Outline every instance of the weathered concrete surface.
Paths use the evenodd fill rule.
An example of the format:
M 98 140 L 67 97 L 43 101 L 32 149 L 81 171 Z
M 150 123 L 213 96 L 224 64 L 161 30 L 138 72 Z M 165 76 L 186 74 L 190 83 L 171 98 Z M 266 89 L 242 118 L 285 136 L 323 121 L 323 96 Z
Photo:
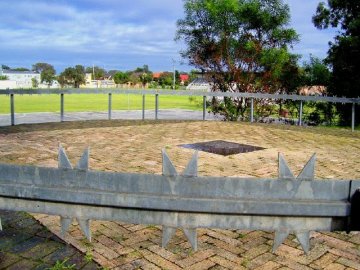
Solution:
M 0 215 L 3 222 L 3 231 L 0 231 L 0 269 L 44 269 L 52 267 L 58 262 L 65 262 L 64 265 L 74 265 L 74 269 L 98 269 L 99 265 L 90 260 L 90 255 L 86 256 L 70 245 L 64 242 L 52 233 L 31 216 L 27 213 L 19 212 L 0 211 Z
M 75 164 L 84 148 L 89 145 L 92 150 L 89 166 L 94 169 L 113 171 L 155 173 L 161 174 L 161 149 L 165 147 L 178 170 L 183 170 L 192 154 L 192 150 L 176 147 L 180 144 L 219 139 L 260 146 L 268 149 L 261 151 L 225 157 L 199 151 L 199 175 L 277 177 L 277 153 L 282 152 L 296 176 L 312 154 L 316 151 L 319 164 L 316 168 L 316 178 L 329 178 L 360 179 L 360 133 L 350 131 L 289 127 L 281 127 L 218 122 L 154 122 L 97 121 L 83 123 L 81 122 L 0 128 L 0 161 L 8 163 L 29 164 L 57 167 L 57 145 L 60 141 L 66 149 L 71 161 Z M 289 269 L 360 269 L 360 235 L 355 233 L 347 235 L 342 233 L 312 233 L 311 245 L 312 249 L 308 256 L 304 256 L 299 243 L 293 235 L 287 238 L 275 254 L 271 253 L 273 233 L 258 231 L 220 230 L 198 230 L 199 252 L 192 253 L 190 245 L 182 231 L 177 231 L 176 236 L 171 239 L 166 250 L 158 246 L 161 242 L 161 227 L 127 224 L 115 222 L 93 221 L 90 226 L 93 232 L 93 242 L 88 244 L 78 226 L 71 226 L 70 231 L 65 240 L 82 250 L 92 252 L 95 260 L 104 266 L 121 269 Z M 60 233 L 59 217 L 37 215 L 40 221 L 57 234 Z
M 15 113 L 15 125 L 22 124 L 43 123 L 60 122 L 60 113 L 46 112 L 39 113 Z M 160 109 L 158 113 L 158 119 L 162 119 L 185 120 L 202 120 L 203 115 L 202 111 L 185 110 L 177 109 L 166 109 L 164 110 Z M 108 120 L 108 112 L 66 112 L 65 110 L 64 121 L 73 121 L 96 120 Z M 112 119 L 127 119 L 138 120 L 142 119 L 142 110 L 131 110 L 117 111 L 113 110 L 111 116 L 112 114 Z M 10 114 L 0 114 L 0 126 L 7 126 L 11 125 Z M 145 119 L 151 120 L 155 120 L 155 110 L 145 110 Z M 206 113 L 206 119 L 211 120 L 216 119 L 214 115 L 210 113 Z

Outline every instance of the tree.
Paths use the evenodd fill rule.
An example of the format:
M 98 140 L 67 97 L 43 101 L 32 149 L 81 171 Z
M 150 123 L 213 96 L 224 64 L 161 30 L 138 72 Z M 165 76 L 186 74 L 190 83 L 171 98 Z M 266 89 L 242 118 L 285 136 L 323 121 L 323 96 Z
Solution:
M 45 63 L 37 63 L 32 66 L 32 70 L 36 72 L 40 73 L 41 79 L 41 83 L 45 82 L 49 87 L 51 86 L 56 77 L 56 72 L 54 68 L 51 64 Z
M 30 71 L 28 68 L 20 67 L 16 68 L 14 68 L 11 70 L 18 71 Z
M 144 72 L 145 73 L 142 73 L 139 77 L 140 80 L 144 88 L 146 85 L 146 84 L 151 82 L 152 80 L 152 74 Z
M 325 62 L 325 61 L 311 55 L 310 54 L 310 58 L 309 62 L 305 62 L 303 66 L 302 79 L 301 85 L 306 86 L 310 86 L 319 85 L 327 87 L 329 86 L 331 73 Z
M 66 85 L 71 85 L 76 88 L 79 88 L 81 84 L 85 84 L 85 68 L 81 65 L 77 65 L 74 67 L 69 67 L 64 70 L 60 75 L 58 79 L 59 84 L 63 87 Z
M 37 88 L 39 85 L 39 83 L 37 79 L 36 78 L 32 78 L 31 80 L 32 82 L 32 86 L 33 88 Z
M 4 75 L 0 75 L 0 80 L 8 80 L 8 76 Z
M 3 70 L 10 70 L 11 68 L 9 66 L 2 64 L 1 67 Z
M 184 0 L 185 18 L 177 21 L 177 40 L 184 40 L 187 45 L 187 49 L 181 53 L 183 57 L 188 59 L 190 64 L 203 71 L 212 85 L 212 90 L 227 92 L 276 92 L 282 85 L 282 76 L 284 69 L 289 69 L 294 57 L 288 51 L 287 47 L 297 41 L 298 37 L 295 30 L 285 27 L 289 22 L 289 7 L 280 0 Z M 227 120 L 237 120 L 245 111 L 248 102 L 242 98 L 224 98 L 224 102 L 214 102 L 212 106 L 215 112 L 220 112 Z
M 97 66 L 93 66 L 95 67 L 87 67 L 86 69 L 86 73 L 91 73 L 92 75 L 92 79 L 95 80 L 103 79 L 105 77 L 106 73 L 105 69 L 101 68 Z
M 321 2 L 317 8 L 316 13 L 313 17 L 313 22 L 316 27 L 320 29 L 325 29 L 329 27 L 337 27 L 339 31 L 334 41 L 329 43 L 330 47 L 326 61 L 332 68 L 332 72 L 329 84 L 329 93 L 338 96 L 357 97 L 360 95 L 360 91 L 359 87 L 360 83 L 360 8 L 359 1 L 349 0 L 328 0 L 327 3 Z M 351 111 L 350 106 L 340 104 L 336 106 L 341 117 L 342 123 L 349 123 L 351 116 Z M 359 106 L 357 106 L 357 113 L 359 116 L 360 110 Z M 358 116 L 357 123 L 360 123 L 360 120 Z
M 119 72 L 116 72 L 113 76 L 113 77 L 115 84 L 124 84 L 128 82 L 129 80 L 129 74 L 125 72 L 117 71 Z
M 310 60 L 304 63 L 301 74 L 300 85 L 305 87 L 314 86 L 324 86 L 328 88 L 330 81 L 331 72 L 325 62 L 325 61 L 311 55 L 310 56 Z M 307 102 L 306 105 L 314 110 L 307 116 L 309 123 L 315 124 L 319 124 L 324 122 L 330 125 L 333 121 L 335 113 L 335 109 L 334 104 L 330 103 L 316 102 Z M 296 106 L 298 108 L 297 103 Z

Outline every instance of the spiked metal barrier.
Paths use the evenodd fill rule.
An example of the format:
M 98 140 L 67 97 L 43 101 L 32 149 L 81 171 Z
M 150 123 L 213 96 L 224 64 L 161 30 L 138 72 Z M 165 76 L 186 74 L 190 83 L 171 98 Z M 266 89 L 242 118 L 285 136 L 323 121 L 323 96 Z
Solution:
M 306 253 L 310 248 L 310 231 L 342 231 L 359 230 L 360 180 L 338 180 L 314 181 L 315 155 L 313 155 L 296 178 L 287 164 L 283 156 L 279 153 L 279 179 L 232 178 L 226 177 L 197 177 L 198 153 L 195 153 L 182 174 L 178 173 L 165 151 L 163 150 L 163 175 L 105 172 L 89 170 L 89 149 L 85 150 L 78 164 L 73 168 L 63 148 L 59 146 L 59 168 L 45 168 L 41 167 L 0 164 L 0 208 L 5 210 L 24 211 L 61 216 L 61 230 L 64 235 L 75 218 L 85 236 L 91 241 L 90 220 L 112 220 L 140 224 L 154 224 L 163 226 L 162 247 L 167 245 L 178 228 L 183 230 L 193 249 L 197 251 L 197 228 L 213 228 L 275 231 L 273 251 L 277 249 L 290 233 L 294 233 Z

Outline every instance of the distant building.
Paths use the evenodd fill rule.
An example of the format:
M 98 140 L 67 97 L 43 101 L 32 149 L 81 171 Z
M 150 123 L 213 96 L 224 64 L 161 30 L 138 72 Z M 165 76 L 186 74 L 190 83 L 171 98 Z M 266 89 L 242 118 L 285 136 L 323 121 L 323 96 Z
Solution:
M 41 80 L 41 77 L 39 73 L 31 71 L 19 71 L 3 69 L 0 65 L 0 76 L 6 76 L 8 80 L 2 80 L 0 84 L 2 89 L 7 89 L 7 88 L 11 89 L 18 88 L 32 88 L 33 84 L 33 79 L 36 79 L 39 84 Z
M 319 85 L 315 85 L 313 86 L 306 86 L 302 87 L 298 90 L 298 94 L 301 95 L 310 96 L 314 96 L 316 95 L 321 96 L 326 95 L 327 91 L 327 88 L 324 86 Z
M 160 77 L 163 73 L 164 72 L 154 72 L 153 75 L 153 79 L 159 79 Z
M 106 78 L 99 80 L 93 80 L 92 77 L 92 73 L 86 73 L 85 78 L 85 84 L 80 85 L 80 88 L 115 88 L 116 86 L 115 82 L 110 78 Z
M 187 82 L 189 81 L 190 77 L 188 74 L 181 74 L 179 75 L 180 79 L 180 84 L 183 85 Z
M 210 92 L 211 85 L 208 80 L 204 78 L 199 77 L 195 79 L 186 87 L 186 90 L 208 90 L 206 91 Z

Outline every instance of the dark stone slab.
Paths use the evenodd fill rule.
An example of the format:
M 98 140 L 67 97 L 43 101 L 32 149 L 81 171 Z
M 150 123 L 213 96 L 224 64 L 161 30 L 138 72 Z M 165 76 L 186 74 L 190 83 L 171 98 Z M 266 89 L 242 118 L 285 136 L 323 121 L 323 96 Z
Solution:
M 205 142 L 190 144 L 183 144 L 178 146 L 182 147 L 206 152 L 225 156 L 243 153 L 246 153 L 266 149 L 261 147 L 243 144 L 239 144 L 237 143 L 220 140 L 217 140 L 213 141 Z

